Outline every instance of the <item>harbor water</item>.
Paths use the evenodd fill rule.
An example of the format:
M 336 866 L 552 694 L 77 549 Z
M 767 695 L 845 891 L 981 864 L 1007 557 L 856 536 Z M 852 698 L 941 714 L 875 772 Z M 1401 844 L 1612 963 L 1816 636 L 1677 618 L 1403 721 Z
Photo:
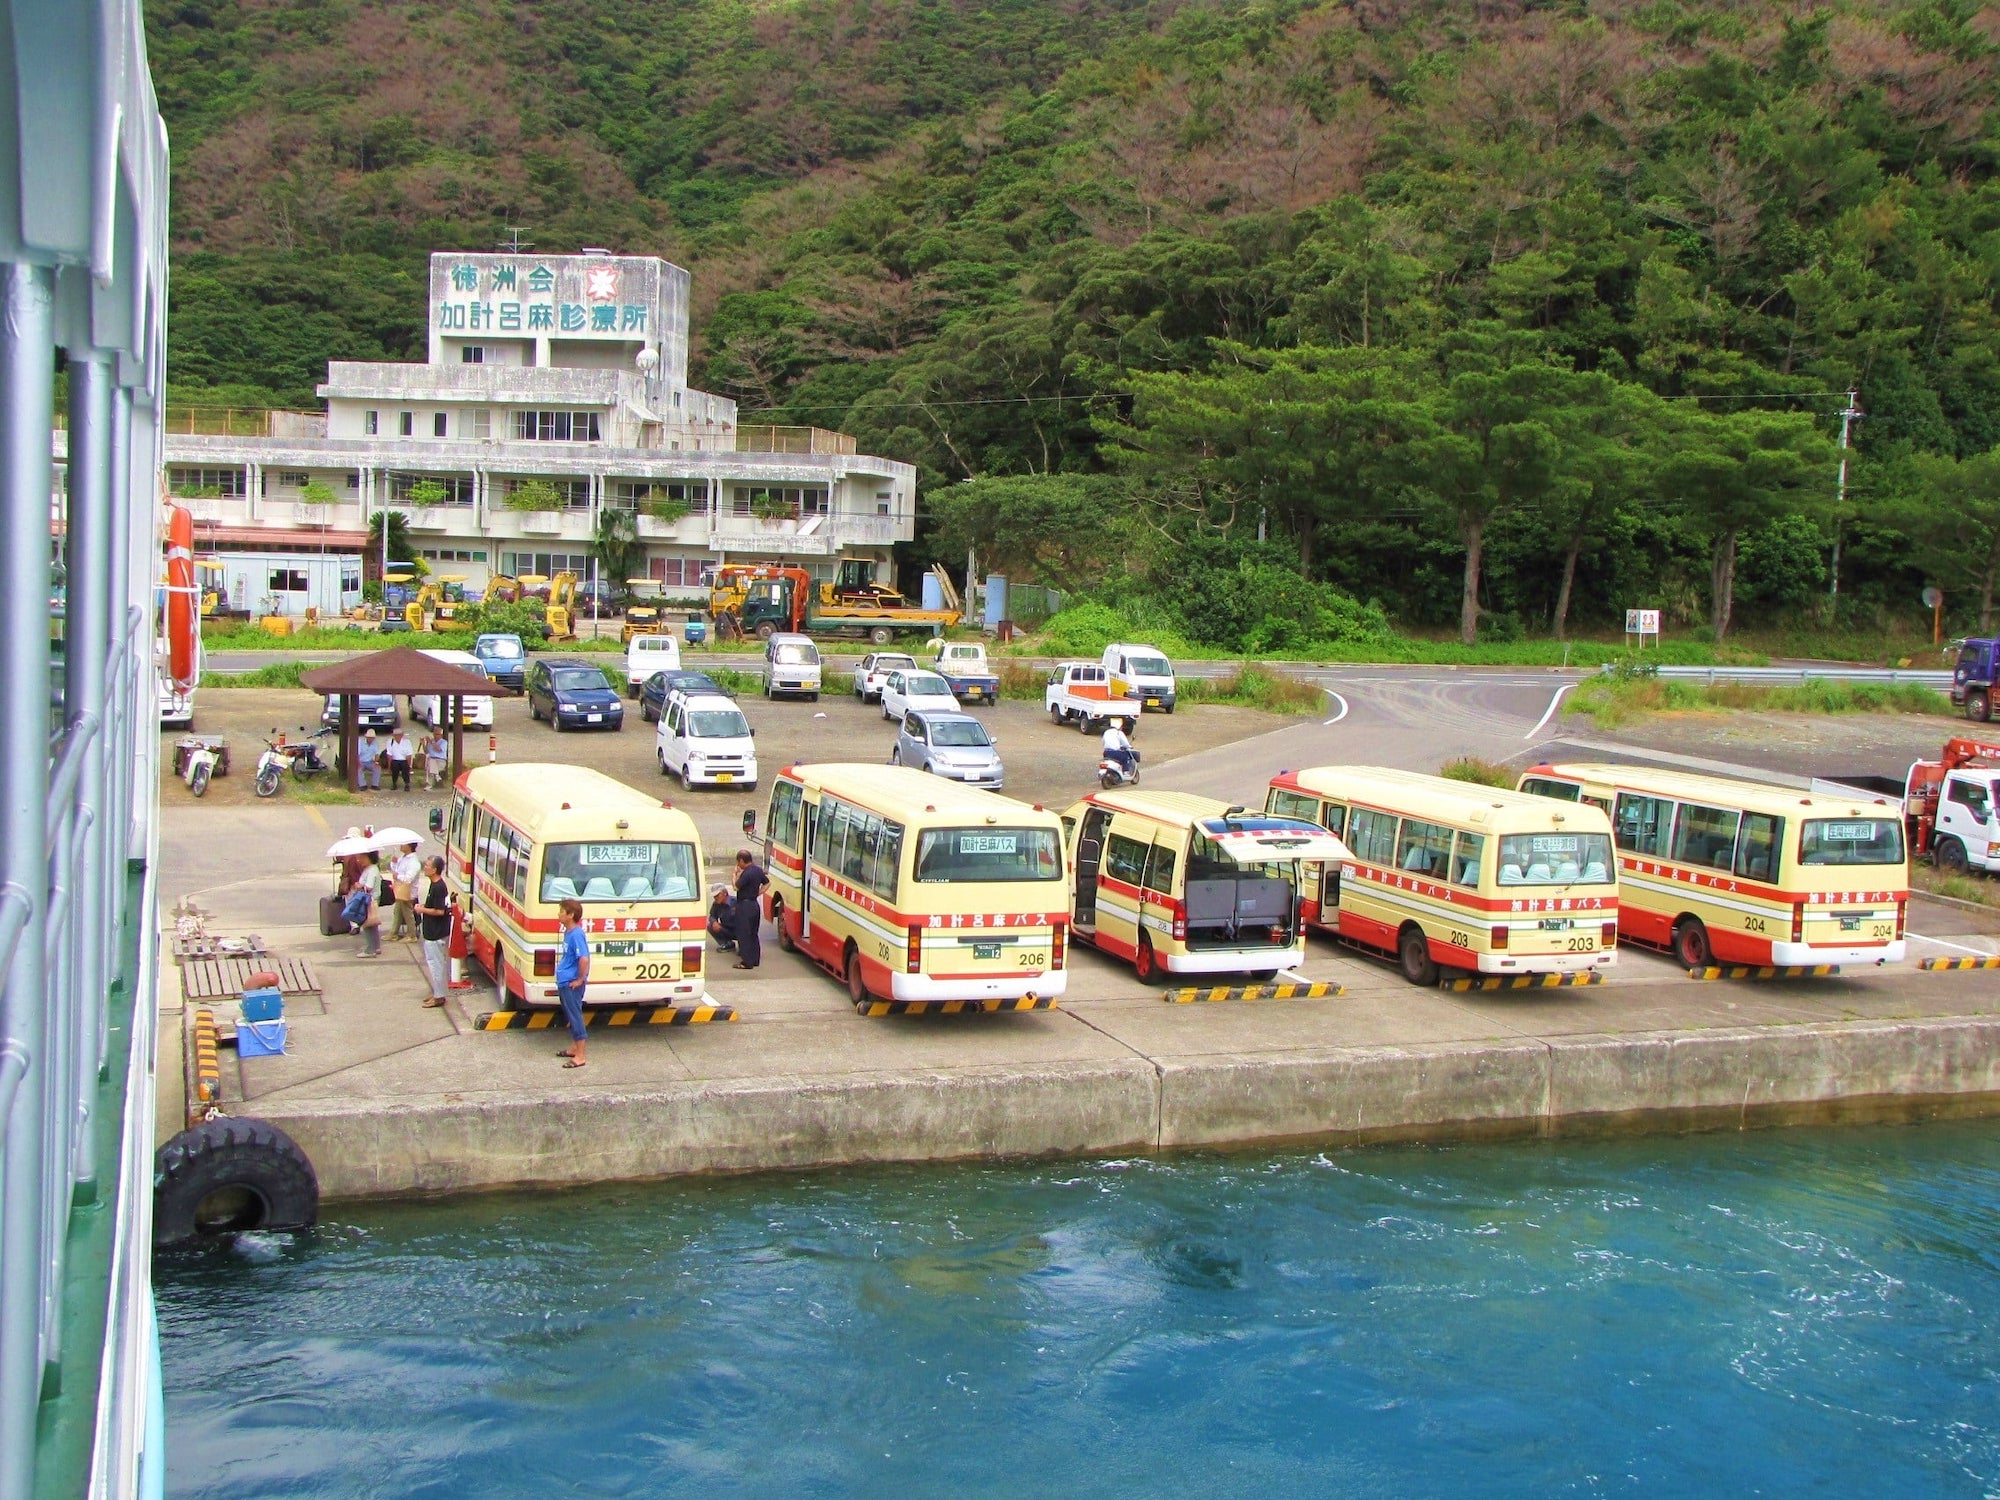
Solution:
M 161 1259 L 156 1268 L 168 1397 L 170 1493 L 177 1496 L 1134 1495 L 2000 1495 L 2000 1122 L 1601 1141 L 904 1167 L 333 1208 L 319 1231 Z

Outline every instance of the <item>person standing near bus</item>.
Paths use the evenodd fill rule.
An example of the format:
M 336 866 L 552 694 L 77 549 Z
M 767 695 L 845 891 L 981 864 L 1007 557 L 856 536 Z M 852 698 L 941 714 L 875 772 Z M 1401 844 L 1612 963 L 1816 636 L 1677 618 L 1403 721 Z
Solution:
M 740 849 L 736 858 L 737 868 L 734 905 L 739 962 L 734 967 L 753 971 L 761 963 L 761 892 L 769 878 L 748 849 Z
M 572 1046 L 558 1053 L 567 1068 L 582 1068 L 586 1063 L 587 1032 L 583 1010 L 583 1003 L 590 967 L 590 954 L 581 901 L 567 897 L 559 905 L 559 922 L 562 928 L 561 948 L 555 971 L 558 998 L 572 1037 Z

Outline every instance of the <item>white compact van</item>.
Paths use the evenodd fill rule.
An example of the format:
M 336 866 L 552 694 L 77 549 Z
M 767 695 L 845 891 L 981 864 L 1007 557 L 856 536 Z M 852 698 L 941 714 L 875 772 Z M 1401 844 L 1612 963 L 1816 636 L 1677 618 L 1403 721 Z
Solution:
M 814 640 L 802 634 L 780 633 L 770 637 L 766 645 L 762 682 L 763 693 L 769 699 L 782 695 L 798 695 L 816 701 L 821 691 L 822 675 L 821 660 Z
M 1142 709 L 1157 709 L 1170 714 L 1174 711 L 1177 696 L 1176 683 L 1171 663 L 1157 648 L 1142 644 L 1114 643 L 1105 648 L 1101 663 L 1110 675 L 1112 694 L 1136 699 Z
M 466 696 L 461 701 L 461 722 L 468 727 L 491 727 L 493 723 L 493 700 L 489 695 Z M 407 701 L 411 718 L 433 728 L 440 727 L 443 710 L 439 695 L 411 695 Z M 467 652 L 449 649 L 422 648 L 425 655 L 485 678 L 489 675 L 478 658 Z
M 665 634 L 644 634 L 635 636 L 627 643 L 626 660 L 626 673 L 629 692 L 637 697 L 648 678 L 663 670 L 679 670 L 681 665 L 679 644 L 675 637 Z
M 675 693 L 666 697 L 656 731 L 656 751 L 662 775 L 678 776 L 685 786 L 716 785 L 754 789 L 758 776 L 753 734 L 745 717 L 733 699 L 716 693 Z

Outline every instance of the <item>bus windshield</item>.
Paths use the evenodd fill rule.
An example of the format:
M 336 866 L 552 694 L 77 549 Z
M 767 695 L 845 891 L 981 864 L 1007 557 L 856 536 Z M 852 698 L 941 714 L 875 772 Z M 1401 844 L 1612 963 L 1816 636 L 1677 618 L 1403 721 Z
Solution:
M 1833 865 L 1856 866 L 1901 865 L 1905 858 L 1902 823 L 1895 819 L 1852 818 L 1848 819 L 1808 819 L 1803 822 L 1799 857 L 1801 865 Z
M 1613 879 L 1609 837 L 1601 833 L 1554 834 L 1536 833 L 1501 835 L 1498 841 L 1498 883 L 1503 886 L 1526 885 L 1567 885 L 1575 883 L 1606 883 Z
M 1054 829 L 981 827 L 977 828 L 925 830 L 920 834 L 915 869 L 917 880 L 922 883 L 1056 881 L 1063 877 L 1058 834 Z
M 636 841 L 609 841 L 598 843 L 554 843 L 545 847 L 539 899 L 551 903 L 572 897 L 585 903 L 648 900 L 687 901 L 698 896 L 695 850 L 692 844 Z

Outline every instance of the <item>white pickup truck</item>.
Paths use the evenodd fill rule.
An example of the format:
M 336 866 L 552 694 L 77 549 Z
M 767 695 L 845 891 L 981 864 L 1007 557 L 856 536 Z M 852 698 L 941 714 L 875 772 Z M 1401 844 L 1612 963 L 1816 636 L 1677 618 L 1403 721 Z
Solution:
M 1053 668 L 1045 691 L 1045 705 L 1057 724 L 1074 722 L 1084 733 L 1101 733 L 1111 720 L 1119 721 L 1128 734 L 1136 727 L 1140 710 L 1136 702 L 1117 694 L 1106 668 L 1099 662 L 1068 662 Z
M 947 641 L 937 637 L 926 646 L 932 657 L 934 670 L 946 679 L 954 695 L 961 703 L 982 702 L 992 706 L 998 703 L 1000 680 L 989 664 L 983 643 L 978 641 Z

